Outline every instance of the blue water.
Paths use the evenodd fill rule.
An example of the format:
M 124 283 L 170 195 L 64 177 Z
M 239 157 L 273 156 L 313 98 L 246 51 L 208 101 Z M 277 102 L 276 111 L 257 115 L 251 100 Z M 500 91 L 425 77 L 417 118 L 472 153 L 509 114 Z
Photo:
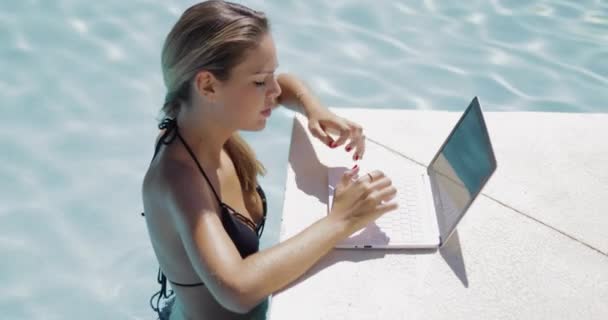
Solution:
M 152 153 L 156 119 L 164 94 L 159 64 L 161 42 L 182 11 L 194 1 L 160 0 L 129 0 L 81 1 L 71 0 L 1 0 L 0 5 L 0 99 L 2 103 L 0 170 L 0 271 L 2 319 L 153 319 L 146 300 L 156 288 L 156 263 L 141 216 L 140 183 Z M 267 13 L 272 21 L 282 71 L 294 72 L 310 84 L 325 105 L 344 107 L 401 108 L 462 110 L 476 94 L 486 110 L 523 111 L 608 112 L 608 1 L 366 1 L 259 1 L 242 2 Z M 292 112 L 285 110 L 274 113 L 265 132 L 245 134 L 270 172 L 262 181 L 269 197 L 270 218 L 263 241 L 264 248 L 276 241 L 282 204 Z

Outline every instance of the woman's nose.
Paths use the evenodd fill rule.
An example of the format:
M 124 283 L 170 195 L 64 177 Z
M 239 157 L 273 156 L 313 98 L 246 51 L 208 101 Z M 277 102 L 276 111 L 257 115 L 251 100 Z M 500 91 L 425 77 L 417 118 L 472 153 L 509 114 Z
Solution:
M 272 85 L 268 92 L 268 96 L 271 98 L 276 98 L 280 95 L 282 91 L 279 84 L 277 80 L 277 79 L 276 75 L 275 77 L 272 77 Z

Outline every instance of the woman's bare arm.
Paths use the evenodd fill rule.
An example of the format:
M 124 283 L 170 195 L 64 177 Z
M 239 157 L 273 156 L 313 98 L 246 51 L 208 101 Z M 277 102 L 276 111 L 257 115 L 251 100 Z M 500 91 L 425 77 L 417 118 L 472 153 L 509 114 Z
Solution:
M 224 229 L 208 185 L 200 179 L 194 182 L 191 176 L 198 173 L 192 168 L 173 168 L 167 190 L 168 200 L 174 204 L 172 210 L 184 246 L 196 272 L 220 304 L 227 309 L 239 313 L 246 313 L 271 294 L 281 289 L 301 276 L 342 239 L 348 235 L 348 225 L 339 219 L 328 216 L 318 221 L 293 237 L 268 249 L 251 255 L 243 260 L 236 247 Z
M 278 98 L 278 103 L 295 111 L 301 112 L 308 117 L 310 113 L 319 108 L 323 108 L 318 100 L 307 87 L 302 80 L 298 79 L 295 75 L 287 73 L 282 73 L 277 76 L 277 81 L 281 89 L 281 94 Z

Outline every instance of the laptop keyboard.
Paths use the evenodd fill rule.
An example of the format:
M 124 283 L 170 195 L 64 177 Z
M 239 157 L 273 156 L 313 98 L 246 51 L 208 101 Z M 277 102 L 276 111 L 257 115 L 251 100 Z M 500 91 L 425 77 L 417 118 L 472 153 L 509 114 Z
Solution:
M 367 245 L 386 245 L 402 243 L 416 243 L 425 238 L 423 220 L 426 205 L 424 192 L 425 186 L 421 170 L 417 166 L 401 156 L 397 155 L 374 143 L 369 143 L 366 147 L 366 158 L 359 162 L 361 176 L 375 169 L 381 169 L 391 180 L 397 191 L 396 199 L 390 200 L 398 202 L 399 206 L 397 210 L 388 212 L 362 229 L 354 233 L 341 243 L 347 247 L 353 244 L 353 247 Z M 328 172 L 329 192 L 330 196 L 329 203 L 333 202 L 333 188 L 344 172 L 334 167 Z
M 418 211 L 418 202 L 421 196 L 420 187 L 422 179 L 420 175 L 391 173 L 390 177 L 397 190 L 396 200 L 400 206 L 396 211 L 388 212 L 376 220 L 376 224 L 382 232 L 373 233 L 372 239 L 372 243 L 379 243 L 386 242 L 387 238 L 396 243 L 403 242 L 410 242 L 420 238 L 422 235 L 422 224 L 421 217 Z

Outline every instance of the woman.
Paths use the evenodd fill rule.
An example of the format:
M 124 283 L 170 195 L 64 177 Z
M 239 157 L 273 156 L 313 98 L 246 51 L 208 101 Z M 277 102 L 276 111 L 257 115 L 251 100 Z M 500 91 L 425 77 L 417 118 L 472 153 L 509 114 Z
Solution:
M 166 117 L 160 126 L 162 130 L 158 139 L 154 156 L 144 179 L 142 189 L 146 221 L 152 244 L 160 266 L 159 281 L 162 285 L 154 307 L 162 319 L 182 319 L 226 319 L 251 317 L 252 311 L 270 295 L 298 278 L 330 250 L 336 243 L 397 206 L 391 200 L 396 192 L 389 179 L 378 170 L 359 177 L 357 166 L 345 173 L 336 191 L 332 212 L 292 238 L 263 251 L 257 251 L 266 215 L 266 205 L 263 190 L 257 183 L 257 174 L 264 174 L 264 168 L 242 138 L 237 134 L 238 130 L 258 131 L 264 128 L 272 109 L 280 104 L 298 107 L 307 115 L 311 133 L 330 147 L 344 146 L 346 152 L 352 151 L 355 161 L 364 154 L 364 137 L 360 126 L 337 116 L 321 106 L 299 80 L 288 74 L 274 75 L 277 64 L 275 48 L 264 14 L 236 4 L 220 1 L 206 1 L 187 9 L 166 38 L 162 53 L 163 76 L 168 92 L 162 110 Z M 161 313 L 157 308 L 161 296 L 167 297 L 166 284 L 168 279 L 176 296 Z M 341 134 L 334 142 L 325 130 L 334 130 Z

